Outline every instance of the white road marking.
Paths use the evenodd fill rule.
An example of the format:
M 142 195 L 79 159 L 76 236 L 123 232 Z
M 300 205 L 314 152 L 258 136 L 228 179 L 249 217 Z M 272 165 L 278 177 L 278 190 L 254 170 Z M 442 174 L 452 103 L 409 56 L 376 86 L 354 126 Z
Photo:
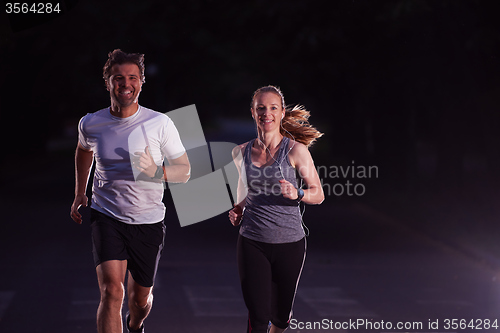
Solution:
M 469 301 L 446 299 L 446 294 L 450 295 L 443 290 L 444 289 L 438 288 L 422 288 L 422 292 L 421 299 L 417 299 L 416 304 L 428 306 L 430 305 L 445 306 L 449 306 L 470 307 L 475 305 Z
M 232 317 L 247 316 L 247 311 L 240 292 L 233 287 L 211 286 L 183 286 L 184 291 L 193 310 L 195 316 L 222 317 Z
M 68 313 L 67 320 L 95 320 L 100 297 L 99 292 L 97 288 L 77 288 L 72 290 L 72 294 L 69 308 Z
M 376 313 L 367 309 L 360 303 L 356 300 L 347 296 L 345 292 L 340 288 L 322 288 L 300 287 L 296 295 L 310 307 L 316 311 L 319 316 L 330 318 L 337 317 L 349 317 L 353 318 L 368 317 L 379 317 Z
M 454 306 L 454 305 L 463 307 L 467 307 L 474 306 L 474 304 L 470 302 L 457 300 L 416 300 L 417 304 L 424 305 L 439 305 Z

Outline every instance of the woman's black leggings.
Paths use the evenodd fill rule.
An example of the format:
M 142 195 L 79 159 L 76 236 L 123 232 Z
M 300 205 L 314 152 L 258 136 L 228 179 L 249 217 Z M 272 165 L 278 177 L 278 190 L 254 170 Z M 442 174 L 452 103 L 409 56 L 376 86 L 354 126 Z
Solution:
M 249 312 L 247 333 L 266 333 L 269 321 L 276 326 L 283 329 L 287 328 L 292 312 L 292 308 L 298 283 L 305 258 L 306 248 L 305 238 L 293 243 L 271 244 L 251 240 L 240 235 L 238 239 L 237 252 L 240 279 L 244 300 Z

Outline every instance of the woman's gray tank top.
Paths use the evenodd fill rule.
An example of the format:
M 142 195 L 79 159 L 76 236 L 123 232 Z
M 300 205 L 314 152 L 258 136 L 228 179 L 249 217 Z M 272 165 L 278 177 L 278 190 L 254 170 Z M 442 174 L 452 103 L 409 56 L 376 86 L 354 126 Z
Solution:
M 250 239 L 267 243 L 286 243 L 299 241 L 305 236 L 298 204 L 296 200 L 287 199 L 281 193 L 281 187 L 279 180 L 283 179 L 282 173 L 287 181 L 297 187 L 296 169 L 291 166 L 288 156 L 290 138 L 284 137 L 281 143 L 277 157 L 273 164 L 268 166 L 258 167 L 251 162 L 251 152 L 255 139 L 248 143 L 244 152 L 243 157 L 247 180 L 248 191 L 245 204 L 245 208 L 239 234 Z M 281 164 L 281 173 L 279 166 Z

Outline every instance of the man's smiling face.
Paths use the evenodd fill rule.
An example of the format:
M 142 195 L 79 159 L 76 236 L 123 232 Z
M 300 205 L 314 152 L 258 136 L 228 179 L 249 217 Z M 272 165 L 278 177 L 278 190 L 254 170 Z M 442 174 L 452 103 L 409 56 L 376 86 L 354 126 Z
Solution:
M 109 73 L 111 74 L 107 83 L 107 88 L 110 92 L 110 96 L 113 103 L 120 108 L 125 108 L 138 103 L 138 97 L 141 91 L 142 86 L 142 82 L 138 66 L 132 63 L 126 63 L 122 64 L 114 64 Z

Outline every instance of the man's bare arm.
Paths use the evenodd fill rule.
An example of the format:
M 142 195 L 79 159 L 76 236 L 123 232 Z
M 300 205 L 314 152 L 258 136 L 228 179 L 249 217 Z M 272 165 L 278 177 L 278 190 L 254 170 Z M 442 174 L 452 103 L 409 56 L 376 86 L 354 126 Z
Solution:
M 178 158 L 174 159 L 168 159 L 169 165 L 163 167 L 164 171 L 164 181 L 172 183 L 185 183 L 189 180 L 191 171 L 190 163 L 186 152 Z
M 80 206 L 86 207 L 89 199 L 85 196 L 88 181 L 93 161 L 93 152 L 84 148 L 80 143 L 78 143 L 75 154 L 75 197 L 73 203 L 71 207 L 71 211 L 70 215 L 72 219 L 76 222 L 80 224 L 82 223 L 82 217 L 78 210 Z

